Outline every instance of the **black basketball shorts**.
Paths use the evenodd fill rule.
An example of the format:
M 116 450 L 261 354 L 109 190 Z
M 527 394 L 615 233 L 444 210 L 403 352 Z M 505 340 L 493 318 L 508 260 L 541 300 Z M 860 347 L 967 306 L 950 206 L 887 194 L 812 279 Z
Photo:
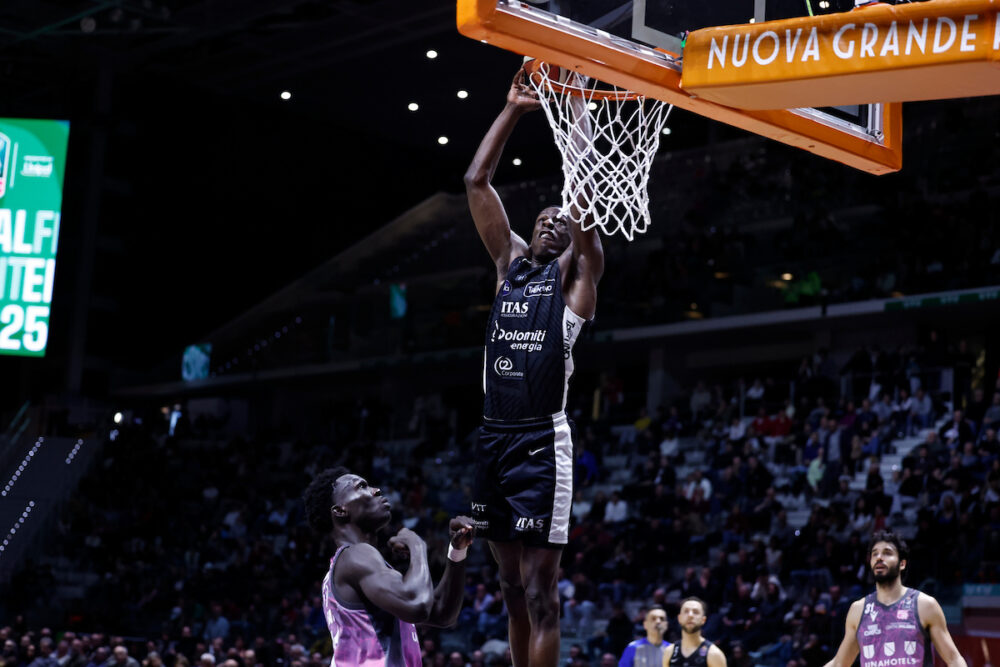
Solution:
M 525 545 L 558 548 L 567 543 L 573 488 L 573 445 L 570 422 L 563 412 L 547 418 L 525 423 L 485 422 L 480 429 L 476 453 L 476 480 L 472 503 L 472 515 L 480 535 L 497 542 L 522 541 Z

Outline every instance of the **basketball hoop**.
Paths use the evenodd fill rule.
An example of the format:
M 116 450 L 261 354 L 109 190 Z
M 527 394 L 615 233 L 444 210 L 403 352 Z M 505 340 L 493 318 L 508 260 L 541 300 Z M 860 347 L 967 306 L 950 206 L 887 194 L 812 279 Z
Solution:
M 620 231 L 630 242 L 636 233 L 645 233 L 650 223 L 648 185 L 650 170 L 665 123 L 673 106 L 661 101 L 646 98 L 636 93 L 577 75 L 571 71 L 531 59 L 525 66 L 529 81 L 539 98 L 563 161 L 562 213 L 567 213 L 573 206 L 580 210 L 579 221 L 585 230 L 598 225 L 607 236 Z

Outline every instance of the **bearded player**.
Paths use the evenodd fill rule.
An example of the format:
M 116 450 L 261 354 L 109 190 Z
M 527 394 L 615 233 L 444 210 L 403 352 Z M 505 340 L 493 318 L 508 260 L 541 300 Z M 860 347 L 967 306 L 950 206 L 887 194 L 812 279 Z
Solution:
M 901 580 L 907 564 L 908 548 L 901 538 L 890 531 L 879 531 L 874 534 L 869 545 L 869 558 L 876 585 L 876 591 L 853 603 L 847 614 L 845 636 L 835 658 L 825 667 L 850 667 L 861 652 L 860 667 L 933 667 L 934 661 L 931 644 L 948 667 L 967 667 L 966 662 L 959 653 L 949 633 L 942 608 L 933 597 L 902 585 Z
M 673 645 L 673 649 L 663 655 L 663 667 L 726 667 L 727 663 L 725 655 L 718 646 L 703 638 L 701 632 L 707 620 L 707 607 L 704 601 L 696 597 L 688 597 L 682 601 L 677 619 L 681 627 L 681 641 Z
M 563 547 L 567 544 L 572 492 L 573 441 L 565 410 L 568 381 L 574 369 L 572 350 L 582 328 L 595 314 L 598 282 L 603 272 L 604 255 L 596 227 L 584 232 L 576 205 L 565 214 L 553 206 L 537 214 L 529 243 L 512 231 L 503 205 L 491 182 L 506 142 L 521 116 L 542 106 L 520 70 L 513 81 L 504 108 L 483 139 L 465 177 L 469 205 L 477 230 L 496 268 L 496 294 L 488 325 L 484 372 L 484 410 L 476 456 L 477 470 L 472 509 L 478 532 L 486 535 L 499 568 L 500 583 L 509 613 L 509 641 L 515 667 L 556 667 L 560 645 L 557 573 Z M 583 147 L 591 129 L 584 121 L 575 140 Z M 577 118 L 585 117 L 580 101 Z

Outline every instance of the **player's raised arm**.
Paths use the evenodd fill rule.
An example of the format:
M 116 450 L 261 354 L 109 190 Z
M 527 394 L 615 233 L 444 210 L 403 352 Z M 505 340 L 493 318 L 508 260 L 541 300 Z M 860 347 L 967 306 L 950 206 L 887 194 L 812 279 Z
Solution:
M 497 267 L 498 281 L 502 280 L 514 256 L 526 254 L 528 245 L 511 231 L 507 215 L 499 196 L 491 182 L 506 142 L 520 117 L 526 112 L 540 108 L 541 103 L 526 81 L 526 73 L 521 68 L 516 75 L 508 92 L 506 105 L 492 125 L 480 145 L 465 175 L 465 184 L 470 208 L 475 224 L 487 250 Z
M 593 185 L 587 181 L 577 186 L 577 196 L 569 210 L 573 260 L 571 267 L 572 274 L 566 277 L 574 282 L 566 292 L 567 304 L 574 313 L 586 319 L 592 319 L 596 311 L 597 285 L 604 271 L 604 255 L 599 233 L 596 225 L 592 226 L 585 200 L 592 195 Z M 574 120 L 571 137 L 576 160 L 586 160 L 592 149 L 593 130 L 585 99 L 574 95 L 569 100 Z M 583 88 L 580 74 L 572 74 L 577 79 L 570 84 Z M 592 169 L 579 169 L 576 174 L 586 174 L 586 178 L 591 178 Z
M 450 546 L 445 571 L 434 592 L 433 606 L 426 624 L 436 627 L 453 627 L 457 622 L 464 598 L 466 549 L 472 544 L 475 532 L 475 528 L 472 518 L 461 516 L 450 519 Z
M 926 621 L 926 626 L 929 632 L 931 640 L 939 656 L 948 667 L 967 667 L 967 663 L 960 654 L 948 630 L 945 616 L 939 603 L 931 596 L 921 593 L 918 599 L 918 608 L 920 617 Z
M 857 638 L 857 630 L 860 622 L 864 604 L 864 597 L 852 603 L 848 612 L 845 624 L 845 635 L 835 657 L 823 667 L 849 667 L 853 664 L 859 653 Z

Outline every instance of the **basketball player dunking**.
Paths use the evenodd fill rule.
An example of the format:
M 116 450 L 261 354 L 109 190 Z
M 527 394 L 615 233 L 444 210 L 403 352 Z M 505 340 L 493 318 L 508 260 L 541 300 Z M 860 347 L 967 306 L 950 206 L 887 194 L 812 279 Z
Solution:
M 725 655 L 720 648 L 702 637 L 701 631 L 707 621 L 707 612 L 706 603 L 697 597 L 689 597 L 682 601 L 678 618 L 681 629 L 681 641 L 673 645 L 673 649 L 663 655 L 663 667 L 726 667 L 727 663 Z
M 967 667 L 966 662 L 959 653 L 950 635 L 942 608 L 933 597 L 902 585 L 901 579 L 906 567 L 908 551 L 906 544 L 901 538 L 889 531 L 879 531 L 873 535 L 869 547 L 870 562 L 876 585 L 876 591 L 853 603 L 847 614 L 845 636 L 835 657 L 825 667 L 849 667 L 861 652 L 860 667 L 933 667 L 934 661 L 930 644 L 935 648 L 948 667 Z
M 490 183 L 506 142 L 521 115 L 541 106 L 520 70 L 511 85 L 505 107 L 486 134 L 466 174 L 465 181 L 472 218 L 497 270 L 497 290 L 487 330 L 484 373 L 484 410 L 476 456 L 477 468 L 472 510 L 479 533 L 486 535 L 499 568 L 500 582 L 509 613 L 509 640 L 514 667 L 556 667 L 560 644 L 557 574 L 563 546 L 567 543 L 572 491 L 573 444 L 565 409 L 568 381 L 574 369 L 572 351 L 582 326 L 595 315 L 598 282 L 603 272 L 604 255 L 596 227 L 584 232 L 574 206 L 565 217 L 557 207 L 543 209 L 536 218 L 529 243 L 512 231 L 499 196 Z

